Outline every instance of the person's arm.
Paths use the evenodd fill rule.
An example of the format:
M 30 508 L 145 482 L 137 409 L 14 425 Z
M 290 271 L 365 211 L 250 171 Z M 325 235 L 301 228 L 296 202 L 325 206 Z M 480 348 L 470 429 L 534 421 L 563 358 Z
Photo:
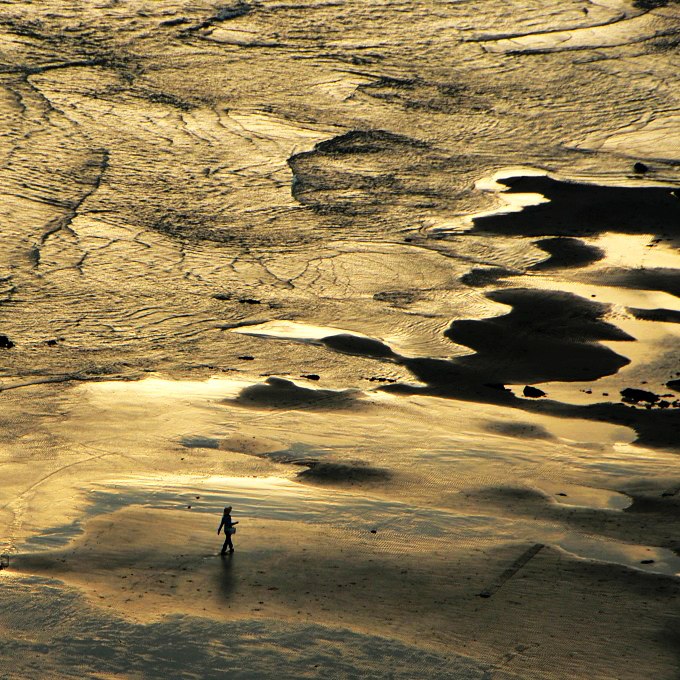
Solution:
M 224 525 L 224 519 L 221 520 L 219 527 L 217 531 L 218 536 L 219 535 L 223 525 Z

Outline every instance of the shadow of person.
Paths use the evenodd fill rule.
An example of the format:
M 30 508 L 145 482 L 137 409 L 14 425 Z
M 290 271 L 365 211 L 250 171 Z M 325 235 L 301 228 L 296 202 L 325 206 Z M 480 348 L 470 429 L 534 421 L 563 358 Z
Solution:
M 236 583 L 234 576 L 233 568 L 234 560 L 235 560 L 234 553 L 220 554 L 222 571 L 217 576 L 217 589 L 224 599 L 230 599 L 235 589 Z

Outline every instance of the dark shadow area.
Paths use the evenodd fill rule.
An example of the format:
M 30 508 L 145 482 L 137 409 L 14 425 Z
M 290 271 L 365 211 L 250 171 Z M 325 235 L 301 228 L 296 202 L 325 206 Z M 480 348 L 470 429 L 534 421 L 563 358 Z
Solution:
M 528 383 L 554 380 L 569 381 L 592 380 L 614 373 L 630 361 L 599 344 L 601 340 L 634 340 L 631 336 L 601 318 L 610 310 L 609 305 L 589 300 L 564 292 L 527 289 L 496 290 L 487 295 L 491 300 L 513 307 L 508 314 L 487 319 L 454 321 L 444 335 L 452 341 L 475 350 L 475 354 L 449 360 L 403 357 L 394 352 L 384 343 L 375 339 L 343 334 L 322 338 L 321 343 L 335 351 L 377 359 L 388 359 L 404 365 L 422 381 L 443 390 L 453 388 L 461 382 L 485 385 L 501 385 L 507 383 Z M 328 390 L 307 390 L 277 378 L 270 378 L 267 383 L 283 395 L 288 391 L 304 397 L 308 392 L 311 399 L 339 394 Z M 263 392 L 260 385 L 243 391 L 246 396 Z
M 474 219 L 473 231 L 532 236 L 546 235 L 563 236 L 585 236 L 609 231 L 613 232 L 646 234 L 650 233 L 680 235 L 680 200 L 675 189 L 671 187 L 612 187 L 561 181 L 545 176 L 517 176 L 497 180 L 508 188 L 507 193 L 537 193 L 547 198 L 549 202 L 525 207 L 520 212 L 486 215 Z
M 634 7 L 648 11 L 653 9 L 665 7 L 672 2 L 678 2 L 678 0 L 634 0 L 633 5 Z
M 680 311 L 661 308 L 653 309 L 627 308 L 627 311 L 636 318 L 641 320 L 671 323 L 680 323 Z
M 474 349 L 476 354 L 455 359 L 457 366 L 477 375 L 481 383 L 527 383 L 557 380 L 562 381 L 593 380 L 616 372 L 630 361 L 596 342 L 602 340 L 633 340 L 616 326 L 602 320 L 610 306 L 563 292 L 526 289 L 510 289 L 491 292 L 486 296 L 497 302 L 512 306 L 512 311 L 505 315 L 482 320 L 466 320 L 454 321 L 445 333 L 446 337 L 457 343 Z M 414 371 L 419 378 L 429 383 L 438 379 L 427 367 L 426 359 L 419 359 Z M 405 364 L 412 369 L 411 362 L 407 360 Z
M 0 606 L 3 612 L 11 612 L 0 638 L 0 667 L 12 670 L 3 677 L 75 680 L 86 678 L 144 678 L 148 680 L 167 680 L 171 678 L 200 678 L 204 680 L 222 680 L 226 678 L 296 678 L 308 675 L 307 669 L 314 669 L 313 676 L 328 678 L 376 678 L 387 668 L 394 680 L 407 680 L 424 669 L 426 677 L 436 677 L 443 667 L 451 677 L 482 677 L 483 669 L 472 675 L 473 664 L 465 657 L 439 655 L 377 635 L 356 633 L 346 629 L 318 625 L 310 622 L 230 618 L 223 622 L 204 617 L 170 613 L 146 624 L 128 619 L 104 607 L 91 606 L 77 591 L 55 587 L 56 581 L 34 577 L 18 579 L 11 589 L 4 589 Z M 35 630 L 43 633 L 36 639 Z
M 415 290 L 396 290 L 392 291 L 384 291 L 373 294 L 373 299 L 377 301 L 385 302 L 395 307 L 403 307 L 408 305 L 419 299 L 420 295 L 419 291 Z
M 189 34 L 198 31 L 211 28 L 217 24 L 221 23 L 247 15 L 253 10 L 252 4 L 239 0 L 231 5 L 222 6 L 215 13 L 199 23 L 183 30 L 180 34 Z
M 569 494 L 563 492 L 561 501 L 536 489 L 510 486 L 494 486 L 468 492 L 468 498 L 500 508 L 512 516 L 540 517 L 545 521 L 556 522 L 585 533 L 603 536 L 609 539 L 641 545 L 658 546 L 680 554 L 680 499 L 676 497 L 664 497 L 660 489 L 642 494 L 627 492 L 632 501 L 630 506 L 621 510 L 606 508 L 595 508 L 569 504 Z
M 680 298 L 680 270 L 667 268 L 652 268 L 648 269 L 642 268 L 635 269 L 611 268 L 595 274 L 590 280 L 601 285 L 616 286 L 633 289 L 659 291 L 668 293 Z
M 290 157 L 287 162 L 293 174 L 292 195 L 297 201 L 321 214 L 330 214 L 337 220 L 342 216 L 355 217 L 382 214 L 398 207 L 415 211 L 423 207 L 440 207 L 442 202 L 451 203 L 451 169 L 471 162 L 441 156 L 440 152 L 421 140 L 379 129 L 351 131 L 315 145 L 313 150 L 296 154 Z
M 663 400 L 638 406 L 607 402 L 587 405 L 568 404 L 542 397 L 538 399 L 516 396 L 505 384 L 527 384 L 551 381 L 593 381 L 616 372 L 629 363 L 628 359 L 598 343 L 607 340 L 625 341 L 634 339 L 614 325 L 602 319 L 611 306 L 564 292 L 527 289 L 506 289 L 489 293 L 488 298 L 513 307 L 509 314 L 480 320 L 462 320 L 453 322 L 445 334 L 450 340 L 474 349 L 476 353 L 448 360 L 423 357 L 406 357 L 398 355 L 382 342 L 349 335 L 332 336 L 321 341 L 330 348 L 377 359 L 390 359 L 406 367 L 423 385 L 396 384 L 384 385 L 378 389 L 396 394 L 433 396 L 500 405 L 562 418 L 576 418 L 625 426 L 635 429 L 640 444 L 658 447 L 676 447 L 680 439 L 680 414 L 674 403 Z M 308 395 L 312 408 L 318 399 L 318 408 L 336 407 L 335 399 L 352 400 L 342 403 L 350 407 L 356 403 L 353 396 L 326 390 L 309 390 L 280 379 L 269 379 L 268 384 L 248 388 L 239 397 L 239 403 L 291 407 L 300 406 Z
M 511 391 L 502 389 L 497 386 L 481 384 L 470 379 L 470 375 L 458 370 L 451 362 L 442 361 L 440 366 L 432 365 L 433 359 L 413 360 L 426 363 L 428 375 L 448 374 L 448 387 L 438 386 L 435 381 L 425 387 L 402 384 L 383 386 L 378 389 L 395 394 L 434 396 L 490 404 L 496 404 L 511 408 L 517 408 L 527 412 L 568 419 L 580 419 L 625 426 L 635 431 L 637 435 L 636 443 L 650 447 L 677 448 L 680 441 L 680 411 L 677 407 L 667 408 L 638 407 L 621 403 L 606 402 L 586 405 L 569 404 L 549 399 L 536 400 L 517 397 Z
M 344 390 L 340 391 L 319 389 L 312 389 L 298 386 L 290 380 L 274 377 L 269 377 L 265 382 L 248 387 L 242 390 L 236 398 L 225 400 L 225 403 L 235 403 L 243 406 L 278 409 L 283 408 L 332 409 L 353 409 L 363 406 L 359 398 L 361 394 L 354 390 Z
M 321 340 L 322 344 L 330 348 L 344 353 L 381 359 L 398 359 L 400 356 L 395 353 L 385 344 L 373 338 L 366 338 L 349 334 L 340 334 L 326 337 Z
M 200 448 L 219 449 L 220 445 L 220 441 L 218 439 L 196 435 L 197 436 L 190 436 L 182 437 L 180 440 L 181 445 L 187 448 Z
M 460 279 L 461 282 L 470 287 L 484 287 L 497 284 L 499 280 L 508 277 L 518 275 L 520 272 L 515 271 L 500 267 L 495 267 L 491 268 L 475 268 L 463 275 Z
M 236 588 L 236 581 L 233 569 L 236 558 L 234 553 L 219 554 L 220 566 L 221 568 L 216 575 L 216 581 L 215 585 L 220 595 L 226 600 L 230 600 Z
M 431 82 L 418 78 L 398 78 L 387 76 L 382 76 L 370 83 L 359 85 L 353 98 L 363 95 L 379 101 L 402 107 L 407 110 L 449 114 L 454 116 L 462 107 L 471 106 L 476 110 L 486 110 L 492 107 L 487 96 L 479 91 L 474 91 L 470 87 L 451 80 L 444 82 Z
M 601 249 L 587 244 L 578 239 L 565 237 L 558 237 L 539 240 L 534 244 L 550 255 L 548 259 L 531 267 L 531 270 L 540 271 L 558 268 L 572 268 L 585 266 L 602 259 L 605 254 Z
M 300 464 L 307 466 L 306 470 L 298 473 L 297 478 L 302 481 L 312 482 L 329 485 L 338 484 L 359 484 L 371 482 L 380 482 L 388 480 L 391 476 L 388 470 L 371 466 L 363 461 L 343 462 L 331 462 L 311 461 Z

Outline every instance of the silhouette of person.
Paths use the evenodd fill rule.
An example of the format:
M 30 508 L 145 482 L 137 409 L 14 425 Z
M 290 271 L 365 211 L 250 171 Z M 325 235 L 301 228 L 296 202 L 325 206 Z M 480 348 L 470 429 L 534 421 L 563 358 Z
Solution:
M 228 548 L 230 553 L 234 553 L 234 548 L 232 540 L 232 535 L 237 531 L 234 527 L 238 522 L 233 522 L 231 516 L 232 506 L 224 507 L 223 515 L 217 532 L 218 536 L 222 528 L 224 527 L 225 540 L 221 552 L 222 555 L 226 554 Z

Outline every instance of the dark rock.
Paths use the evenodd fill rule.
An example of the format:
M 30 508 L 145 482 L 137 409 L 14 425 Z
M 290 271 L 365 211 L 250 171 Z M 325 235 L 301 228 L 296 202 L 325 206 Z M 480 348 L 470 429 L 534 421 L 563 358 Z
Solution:
M 49 339 L 51 340 L 47 340 L 45 344 L 48 346 L 52 347 L 57 345 L 58 344 L 56 339 Z
M 668 5 L 670 0 L 634 0 L 633 5 L 634 7 L 648 11 L 654 9 L 664 7 Z
M 626 388 L 620 391 L 623 401 L 630 404 L 636 404 L 641 402 L 645 402 L 651 405 L 652 404 L 658 402 L 659 398 L 658 395 L 648 391 L 634 388 Z
M 0 348 L 7 349 L 13 348 L 16 345 L 5 335 L 0 335 Z
M 511 392 L 510 388 L 506 388 L 504 384 L 500 383 L 487 383 L 483 386 L 500 391 Z
M 633 167 L 633 170 L 637 173 L 643 174 L 647 172 L 649 169 L 647 165 L 641 162 L 636 162 Z
M 237 359 L 249 361 L 254 360 L 254 357 L 250 355 L 242 355 L 237 357 L 239 358 Z
M 252 10 L 250 3 L 240 1 L 231 6 L 221 7 L 213 19 L 214 22 L 223 22 L 231 19 L 238 18 L 247 14 Z
M 373 534 L 376 534 L 377 532 L 377 530 L 376 529 L 372 529 L 369 531 Z
M 239 298 L 238 301 L 239 303 L 252 305 L 261 304 L 261 301 L 253 298 Z
M 384 291 L 373 294 L 373 299 L 377 301 L 387 302 L 393 306 L 402 306 L 407 305 L 415 301 L 417 297 L 416 293 L 409 291 Z
M 680 391 L 680 380 L 672 380 L 665 383 L 666 387 L 676 391 Z
M 486 424 L 485 429 L 490 432 L 517 438 L 534 439 L 552 439 L 554 436 L 543 427 L 529 422 L 514 422 L 494 421 Z
M 181 445 L 187 448 L 200 448 L 219 449 L 219 440 L 214 438 L 201 436 L 185 436 L 180 441 Z
M 184 24 L 190 23 L 190 19 L 183 17 L 179 17 L 164 21 L 162 21 L 158 26 L 167 27 L 171 27 Z
M 215 299 L 224 301 L 232 299 L 232 294 L 230 293 L 217 293 L 212 296 Z
M 188 112 L 195 108 L 195 104 L 189 101 L 184 100 L 171 94 L 160 92 L 146 92 L 144 95 L 146 99 L 154 103 L 161 104 L 173 107 L 185 112 Z
M 539 398 L 547 395 L 545 392 L 539 389 L 532 386 L 526 385 L 523 390 L 523 396 L 531 398 Z
M 320 376 L 316 374 L 305 374 L 305 375 L 300 376 L 307 379 L 316 381 L 320 380 Z
M 640 564 L 651 564 L 655 563 L 655 560 L 651 559 L 640 560 Z

